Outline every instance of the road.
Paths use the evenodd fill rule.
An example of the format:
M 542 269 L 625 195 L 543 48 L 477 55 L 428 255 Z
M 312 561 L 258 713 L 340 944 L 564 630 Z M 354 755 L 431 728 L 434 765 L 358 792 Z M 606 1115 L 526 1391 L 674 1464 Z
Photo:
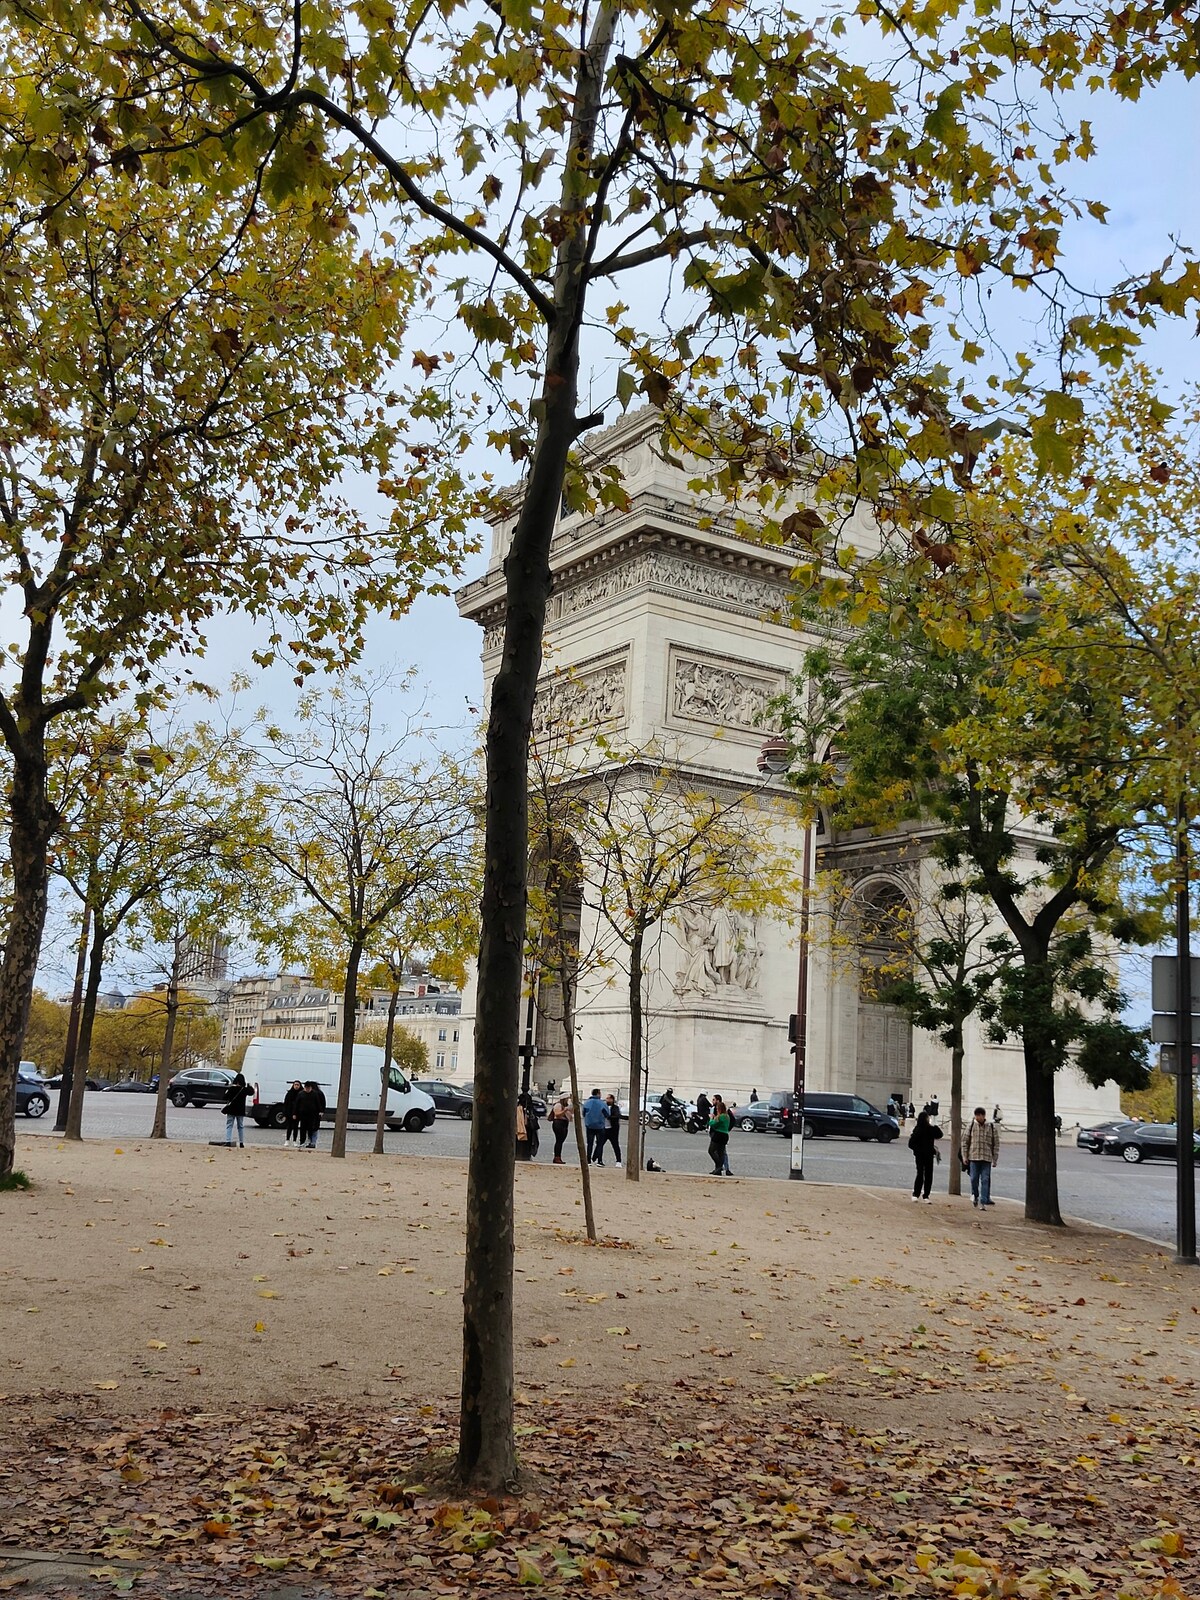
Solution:
M 1096 1157 L 1065 1143 L 1059 1146 L 1060 1204 L 1065 1215 L 1138 1234 L 1170 1246 L 1175 1240 L 1175 1168 L 1163 1161 L 1130 1166 L 1109 1157 Z M 910 1190 L 914 1163 L 903 1139 L 889 1146 L 839 1139 L 815 1139 L 806 1143 L 805 1176 L 814 1181 Z M 147 1137 L 154 1116 L 151 1096 L 88 1093 L 84 1111 L 84 1136 L 124 1141 Z M 788 1142 L 776 1135 L 734 1131 L 729 1155 L 735 1176 L 786 1179 L 788 1171 Z M 400 1155 L 432 1155 L 466 1159 L 470 1125 L 444 1116 L 423 1134 L 387 1133 L 387 1149 Z M 667 1171 L 704 1173 L 710 1170 L 704 1136 L 666 1130 L 648 1133 L 647 1151 Z M 197 1143 L 224 1139 L 224 1120 L 215 1108 L 177 1110 L 168 1107 L 169 1138 Z M 992 1190 L 999 1197 L 1022 1200 L 1025 1175 L 1025 1149 L 1016 1140 L 1004 1143 Z M 249 1148 L 281 1146 L 283 1134 L 247 1124 L 246 1135 Z M 53 1108 L 40 1122 L 18 1117 L 19 1132 L 53 1137 Z M 369 1151 L 373 1142 L 373 1129 L 351 1127 L 347 1144 L 352 1151 Z M 945 1162 L 936 1170 L 935 1185 L 945 1191 L 947 1167 Z M 541 1159 L 548 1160 L 552 1145 L 543 1128 Z M 327 1151 L 330 1131 L 324 1129 L 320 1142 Z

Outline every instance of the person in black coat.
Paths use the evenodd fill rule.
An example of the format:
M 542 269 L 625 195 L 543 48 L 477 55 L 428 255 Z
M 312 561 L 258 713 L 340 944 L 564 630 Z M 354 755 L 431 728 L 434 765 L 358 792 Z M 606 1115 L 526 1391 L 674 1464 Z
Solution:
M 303 1091 L 301 1080 L 294 1080 L 286 1094 L 283 1103 L 283 1109 L 285 1121 L 285 1147 L 294 1144 L 298 1147 L 300 1139 L 298 1103 Z
M 606 1114 L 607 1126 L 605 1132 L 605 1138 L 612 1147 L 616 1164 L 620 1165 L 623 1160 L 620 1141 L 620 1136 L 622 1117 L 620 1107 L 613 1094 L 608 1094 L 606 1102 Z
M 326 1108 L 326 1099 L 323 1092 L 315 1081 L 307 1080 L 297 1101 L 297 1110 L 301 1148 L 315 1149 L 323 1112 Z
M 929 1112 L 924 1110 L 920 1113 L 908 1143 L 915 1157 L 916 1171 L 912 1197 L 914 1202 L 924 1201 L 931 1204 L 930 1197 L 935 1159 L 941 1159 L 936 1149 L 936 1141 L 943 1137 L 942 1129 L 932 1122 Z
M 239 1147 L 244 1147 L 244 1120 L 247 1100 L 251 1091 L 242 1073 L 238 1072 L 229 1088 L 222 1110 L 226 1118 L 226 1135 L 224 1143 L 232 1148 L 234 1127 L 236 1126 Z

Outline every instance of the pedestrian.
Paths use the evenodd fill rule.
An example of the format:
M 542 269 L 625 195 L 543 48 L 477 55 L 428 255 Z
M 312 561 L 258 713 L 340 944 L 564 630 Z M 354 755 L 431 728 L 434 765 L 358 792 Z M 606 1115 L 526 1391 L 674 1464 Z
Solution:
M 908 1119 L 912 1119 L 916 1115 L 914 1103 L 910 1100 L 907 1106 L 906 1114 Z
M 961 1147 L 961 1157 L 964 1169 L 969 1171 L 973 1207 L 987 1208 L 994 1205 L 990 1198 L 991 1175 L 993 1167 L 998 1164 L 1000 1134 L 994 1123 L 988 1123 L 985 1107 L 975 1107 L 973 1119 L 964 1129 Z
M 564 1097 L 558 1100 L 551 1110 L 549 1118 L 554 1138 L 554 1154 L 552 1164 L 564 1164 L 562 1153 L 570 1128 L 571 1115 L 568 1100 Z
M 758 1102 L 759 1098 L 756 1087 L 752 1087 L 749 1098 L 749 1103 L 754 1104 Z
M 907 1144 L 914 1154 L 916 1169 L 912 1198 L 915 1203 L 922 1200 L 931 1204 L 930 1194 L 935 1160 L 940 1161 L 940 1153 L 936 1148 L 936 1141 L 943 1137 L 943 1130 L 934 1123 L 927 1112 L 922 1110 Z
M 603 1166 L 603 1152 L 607 1137 L 608 1120 L 605 1103 L 598 1088 L 594 1088 L 584 1105 L 582 1113 L 587 1137 L 587 1158 L 590 1163 Z
M 297 1102 L 300 1147 L 315 1150 L 322 1117 L 327 1105 L 326 1098 L 322 1090 L 314 1080 L 306 1080 Z
M 623 1160 L 620 1142 L 620 1133 L 622 1117 L 619 1105 L 614 1095 L 610 1093 L 606 1100 L 608 1125 L 606 1131 L 607 1142 L 612 1146 L 615 1163 L 619 1166 Z
M 713 1097 L 709 1126 L 710 1137 L 708 1151 L 714 1165 L 713 1175 L 732 1175 L 728 1159 L 728 1144 L 731 1128 L 731 1117 L 721 1096 L 717 1095 Z
M 238 1147 L 244 1147 L 244 1121 L 246 1104 L 250 1089 L 242 1073 L 237 1072 L 229 1089 L 222 1109 L 226 1119 L 226 1134 L 224 1142 L 227 1147 L 232 1147 L 234 1127 L 236 1123 Z
M 526 1127 L 529 1145 L 529 1160 L 536 1159 L 540 1145 L 539 1131 L 540 1127 L 540 1117 L 533 1099 L 527 1092 L 523 1097 L 525 1104 L 525 1111 Z
M 298 1147 L 300 1138 L 298 1104 L 303 1088 L 301 1080 L 294 1080 L 285 1095 L 283 1103 L 283 1109 L 285 1121 L 285 1147 Z
M 711 1103 L 706 1093 L 702 1090 L 697 1097 L 696 1102 L 697 1114 L 707 1123 L 711 1113 Z
M 996 1105 L 993 1111 L 992 1119 L 997 1128 L 1002 1124 L 1002 1111 L 1000 1106 Z

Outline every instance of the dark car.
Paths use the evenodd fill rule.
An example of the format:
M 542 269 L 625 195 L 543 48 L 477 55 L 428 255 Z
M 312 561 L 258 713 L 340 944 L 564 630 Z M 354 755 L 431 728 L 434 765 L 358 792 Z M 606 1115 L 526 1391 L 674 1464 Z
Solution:
M 89 1090 L 96 1090 L 104 1087 L 103 1081 L 89 1076 L 85 1080 L 85 1088 Z M 60 1073 L 46 1080 L 48 1087 L 57 1089 L 61 1087 L 64 1081 L 64 1075 Z
M 414 1080 L 414 1086 L 432 1097 L 437 1112 L 456 1116 L 464 1121 L 470 1120 L 473 1113 L 473 1085 L 459 1085 L 441 1080 Z
M 772 1106 L 770 1101 L 755 1101 L 747 1106 L 733 1106 L 733 1128 L 741 1128 L 748 1133 L 765 1133 L 771 1123 L 771 1117 L 778 1117 L 778 1111 Z
M 1141 1126 L 1138 1122 L 1125 1118 L 1106 1121 L 1086 1128 L 1080 1126 L 1076 1141 L 1077 1147 L 1098 1155 L 1103 1153 L 1105 1140 L 1124 1128 Z
M 15 1111 L 31 1118 L 41 1118 L 49 1108 L 50 1102 L 49 1086 L 32 1065 L 24 1062 L 19 1065 L 16 1086 Z
M 804 1096 L 804 1134 L 806 1138 L 833 1136 L 855 1137 L 863 1141 L 893 1142 L 899 1135 L 899 1124 L 896 1118 L 880 1110 L 861 1096 L 844 1093 L 812 1092 Z
M 151 1094 L 156 1092 L 157 1086 L 157 1077 L 148 1081 L 131 1079 L 108 1083 L 101 1086 L 106 1092 L 139 1093 Z
M 171 1078 L 168 1085 L 168 1096 L 174 1106 L 183 1107 L 189 1104 L 199 1107 L 215 1103 L 222 1103 L 227 1099 L 235 1074 L 227 1069 L 194 1067 L 183 1070 Z
M 1149 1159 L 1177 1160 L 1178 1132 L 1175 1124 L 1152 1124 L 1125 1124 L 1105 1140 L 1104 1153 L 1119 1156 L 1129 1164 L 1136 1164 Z M 1193 1143 L 1193 1158 L 1200 1152 L 1200 1140 Z

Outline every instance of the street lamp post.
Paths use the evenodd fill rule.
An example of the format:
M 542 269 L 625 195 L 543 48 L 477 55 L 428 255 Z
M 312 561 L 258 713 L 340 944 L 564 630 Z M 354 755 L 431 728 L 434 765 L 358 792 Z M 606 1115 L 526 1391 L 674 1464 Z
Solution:
M 535 1054 L 534 1035 L 535 993 L 537 978 L 537 968 L 531 960 L 526 968 L 527 1000 L 525 1039 L 518 1052 L 522 1062 L 521 1081 L 521 1094 L 528 1094 L 531 1086 L 531 1069 Z
M 1190 845 L 1186 799 L 1181 789 L 1176 812 L 1176 887 L 1177 1045 L 1176 1112 L 1177 1151 L 1177 1264 L 1196 1264 L 1195 1174 L 1192 1154 L 1194 1138 L 1192 1052 L 1192 1012 L 1195 998 L 1191 991 L 1190 891 Z
M 810 961 L 810 898 L 812 863 L 812 824 L 806 821 L 804 835 L 798 946 L 797 1007 L 789 1032 L 794 1064 L 789 1178 L 804 1181 L 804 1143 L 809 973 Z M 779 776 L 786 772 L 790 764 L 791 749 L 787 740 L 780 736 L 773 736 L 764 742 L 758 758 L 758 770 L 766 775 Z

